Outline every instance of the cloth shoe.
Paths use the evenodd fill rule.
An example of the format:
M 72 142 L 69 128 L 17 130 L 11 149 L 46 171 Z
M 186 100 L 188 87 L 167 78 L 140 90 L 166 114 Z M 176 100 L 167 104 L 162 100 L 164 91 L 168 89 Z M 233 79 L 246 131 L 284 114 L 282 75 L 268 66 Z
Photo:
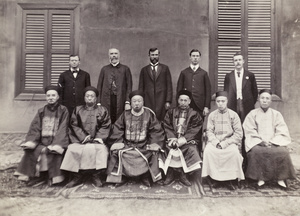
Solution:
M 141 180 L 142 184 L 148 187 L 151 187 L 151 182 L 149 178 L 149 173 L 145 173 L 147 174 L 143 174 Z
M 122 176 L 122 179 L 120 183 L 116 183 L 115 186 L 115 187 L 119 187 L 127 183 L 128 181 L 126 177 L 127 176 Z
M 96 173 L 92 175 L 92 183 L 97 187 L 103 187 L 103 183 L 100 177 L 100 173 Z
M 71 188 L 82 183 L 82 175 L 78 173 L 74 173 L 73 175 L 73 179 L 66 185 L 66 188 Z
M 30 180 L 27 182 L 27 186 L 29 186 L 29 187 L 44 183 L 45 181 L 46 183 L 47 177 L 47 172 L 41 172 L 39 177 L 34 178 Z
M 230 180 L 230 181 L 227 182 L 226 185 L 229 190 L 236 190 L 236 188 L 233 183 L 234 182 Z
M 174 170 L 171 168 L 169 168 L 167 172 L 166 178 L 164 182 L 164 185 L 169 185 L 174 182 Z

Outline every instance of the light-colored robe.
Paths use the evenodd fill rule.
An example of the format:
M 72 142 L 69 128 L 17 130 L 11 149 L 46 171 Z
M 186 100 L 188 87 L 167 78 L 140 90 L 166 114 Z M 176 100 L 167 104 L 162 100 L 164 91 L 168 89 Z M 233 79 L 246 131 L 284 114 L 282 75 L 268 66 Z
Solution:
M 208 141 L 206 146 L 204 150 L 203 162 L 202 177 L 209 176 L 214 179 L 220 181 L 232 180 L 237 179 L 244 179 L 244 174 L 242 168 L 243 157 L 241 155 L 239 149 L 243 135 L 241 123 L 238 115 L 233 110 L 227 109 L 222 112 L 218 110 L 213 111 L 208 117 L 207 130 L 207 137 Z M 219 142 L 223 148 L 221 149 L 215 148 Z M 220 141 L 224 141 L 222 145 Z

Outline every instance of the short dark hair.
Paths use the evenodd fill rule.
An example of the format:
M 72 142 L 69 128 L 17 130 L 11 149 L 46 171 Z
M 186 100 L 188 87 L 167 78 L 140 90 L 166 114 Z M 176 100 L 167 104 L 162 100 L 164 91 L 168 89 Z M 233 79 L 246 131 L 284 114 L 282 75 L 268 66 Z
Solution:
M 192 49 L 189 54 L 190 57 L 193 52 L 198 52 L 201 57 L 201 52 L 197 49 Z
M 233 57 L 241 55 L 243 58 L 244 60 L 244 57 L 241 52 L 236 52 L 233 56 Z
M 79 61 L 80 59 L 80 58 L 78 54 L 71 54 L 69 57 L 69 58 L 78 56 Z
M 150 56 L 150 53 L 156 51 L 157 49 L 160 54 L 160 51 L 158 49 L 159 48 L 154 47 L 149 49 L 149 53 L 148 53 Z

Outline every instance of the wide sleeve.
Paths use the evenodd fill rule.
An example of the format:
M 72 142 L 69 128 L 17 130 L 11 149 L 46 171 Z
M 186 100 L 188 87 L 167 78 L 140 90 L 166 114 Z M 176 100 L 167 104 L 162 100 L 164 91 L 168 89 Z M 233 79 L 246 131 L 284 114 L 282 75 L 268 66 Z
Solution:
M 210 80 L 208 76 L 207 72 L 205 72 L 204 80 L 205 88 L 205 107 L 210 108 L 211 98 L 211 85 Z
M 202 118 L 201 117 L 198 112 L 195 112 L 195 114 L 191 116 L 191 118 L 189 120 L 186 132 L 184 136 L 188 143 L 191 140 L 195 140 L 196 135 L 197 135 L 202 128 L 203 122 Z M 199 139 L 198 141 L 200 141 Z
M 230 116 L 230 121 L 232 125 L 232 128 L 233 132 L 231 136 L 227 137 L 225 137 L 222 141 L 226 143 L 226 146 L 228 146 L 232 144 L 237 144 L 235 145 L 241 146 L 241 142 L 243 137 L 243 132 L 241 122 L 239 116 L 235 113 L 231 113 Z
M 40 143 L 41 139 L 41 114 L 39 110 L 38 112 L 35 116 L 31 123 L 30 127 L 25 139 L 25 142 L 30 141 L 34 142 L 37 146 Z
M 76 107 L 73 112 L 71 116 L 70 123 L 71 128 L 70 135 L 71 136 L 69 136 L 72 143 L 81 143 L 85 138 L 88 134 L 84 131 L 83 132 L 80 118 L 79 111 L 80 107 Z
M 291 143 L 291 139 L 288 128 L 285 122 L 281 113 L 277 112 L 276 113 L 274 118 L 274 122 L 275 132 L 274 137 L 270 139 L 270 143 L 281 146 L 285 146 Z
M 167 111 L 164 119 L 163 124 L 165 130 L 166 136 L 169 140 L 169 138 L 174 138 L 178 137 L 176 135 L 175 129 L 173 123 L 173 109 L 171 109 Z
M 255 114 L 256 116 L 255 110 L 253 110 L 247 115 L 243 123 L 243 125 L 245 136 L 245 146 L 246 152 L 250 151 L 252 148 L 263 141 L 261 137 L 258 133 L 258 129 L 257 124 L 255 120 Z
M 109 135 L 111 126 L 111 120 L 107 110 L 105 107 L 98 107 L 99 113 L 97 116 L 97 125 L 95 138 L 100 138 L 105 142 L 107 139 Z
M 148 136 L 147 143 L 150 144 L 156 143 L 157 144 L 162 148 L 164 147 L 165 141 L 165 137 L 164 132 L 160 123 L 157 119 L 155 115 L 153 114 L 151 114 L 150 117 L 150 119 L 148 131 Z
M 66 149 L 69 144 L 68 132 L 69 128 L 68 129 L 69 123 L 69 115 L 68 111 L 66 107 L 62 107 L 64 108 L 59 108 L 59 117 L 60 115 L 59 122 L 59 126 L 54 138 L 51 145 L 58 145 Z
M 170 71 L 168 65 L 166 68 L 167 87 L 167 91 L 166 102 L 172 103 L 173 89 L 172 84 L 172 80 Z
M 97 88 L 99 92 L 98 102 L 100 102 L 100 98 L 102 95 L 103 88 L 104 78 L 104 69 L 102 68 L 99 75 L 98 81 Z
M 209 114 L 207 124 L 207 136 L 208 144 L 210 144 L 214 146 L 215 148 L 217 144 L 221 142 L 220 141 L 215 135 L 215 126 L 214 113 L 210 113 L 212 114 Z
M 107 141 L 107 143 L 110 147 L 115 143 L 124 143 L 124 139 L 126 127 L 125 120 L 125 112 L 127 111 L 124 111 L 116 121 L 112 127 L 112 131 Z
M 126 78 L 125 76 L 126 80 L 126 101 L 129 101 L 129 95 L 132 91 L 132 75 L 129 67 L 126 67 L 126 72 L 125 70 Z

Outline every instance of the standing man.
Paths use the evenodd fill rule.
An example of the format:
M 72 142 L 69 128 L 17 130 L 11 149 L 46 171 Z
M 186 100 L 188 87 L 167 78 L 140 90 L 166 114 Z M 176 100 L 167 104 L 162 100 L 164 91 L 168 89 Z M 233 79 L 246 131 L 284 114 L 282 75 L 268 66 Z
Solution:
M 199 63 L 201 58 L 201 54 L 199 50 L 193 49 L 190 53 L 190 59 L 191 63 L 189 67 L 181 71 L 177 84 L 177 94 L 181 90 L 186 89 L 192 93 L 192 101 L 190 106 L 195 110 L 198 111 L 202 118 L 209 113 L 211 98 L 211 84 L 207 72 L 200 68 Z
M 158 120 L 161 121 L 163 120 L 166 112 L 170 107 L 172 100 L 172 81 L 170 72 L 168 66 L 163 64 L 159 63 L 159 59 L 160 51 L 156 48 L 150 48 L 149 50 L 150 64 L 142 68 L 140 73 L 139 84 L 139 90 L 143 91 L 145 95 L 145 99 L 144 102 L 146 107 L 148 107 L 154 111 Z
M 254 74 L 244 69 L 243 65 L 245 61 L 241 53 L 237 52 L 233 57 L 233 59 L 235 70 L 230 73 L 226 74 L 224 82 L 224 90 L 228 92 L 228 108 L 232 109 L 233 111 L 237 112 L 242 122 L 243 122 L 246 116 L 254 107 L 257 100 L 258 94 L 257 86 L 256 81 Z
M 47 86 L 45 90 L 47 105 L 39 109 L 31 124 L 24 143 L 20 144 L 24 151 L 24 155 L 14 175 L 18 176 L 18 179 L 22 181 L 28 181 L 28 187 L 48 180 L 49 185 L 61 183 L 64 179 L 64 176 L 60 168 L 61 163 L 63 159 L 63 153 L 69 143 L 68 133 L 69 115 L 68 111 L 66 107 L 58 103 L 59 95 L 59 86 Z
M 109 56 L 110 64 L 105 66 L 101 69 L 98 81 L 97 89 L 99 90 L 99 96 L 98 100 L 102 106 L 105 106 L 108 110 L 111 118 L 111 122 L 114 123 L 119 117 L 122 113 L 124 109 L 130 109 L 129 95 L 132 90 L 132 77 L 131 72 L 128 66 L 124 65 L 119 62 L 120 54 L 119 50 L 115 48 L 111 48 L 109 51 Z
M 63 105 L 65 105 L 68 109 L 70 115 L 71 115 L 75 107 L 80 105 L 84 105 L 85 103 L 83 97 L 84 99 L 83 90 L 88 86 L 90 86 L 90 74 L 84 71 L 79 68 L 80 63 L 80 59 L 78 55 L 70 55 L 70 59 L 69 63 L 70 67 L 69 70 L 66 71 L 61 74 L 60 75 L 58 82 L 58 84 L 61 88 L 61 99 L 60 99 Z

